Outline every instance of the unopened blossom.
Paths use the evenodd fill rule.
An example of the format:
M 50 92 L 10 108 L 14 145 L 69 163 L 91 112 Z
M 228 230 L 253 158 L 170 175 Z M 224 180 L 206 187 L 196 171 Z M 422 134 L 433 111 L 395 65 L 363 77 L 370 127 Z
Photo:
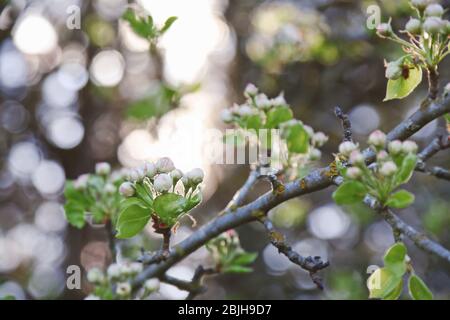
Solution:
M 395 163 L 391 161 L 387 161 L 389 162 L 386 162 L 381 166 L 380 171 L 379 171 L 381 175 L 388 177 L 393 175 L 393 174 L 397 172 L 397 167 Z
M 186 173 L 186 176 L 191 183 L 195 185 L 196 185 L 202 182 L 204 178 L 204 174 L 203 170 L 199 168 L 196 168 Z
M 244 96 L 248 98 L 255 96 L 258 92 L 258 89 L 254 84 L 250 83 L 248 83 L 244 91 Z
M 255 103 L 258 108 L 265 110 L 266 110 L 272 107 L 272 103 L 268 97 L 264 94 L 258 94 L 255 98 Z
M 379 130 L 376 130 L 369 135 L 368 142 L 371 145 L 377 147 L 384 147 L 384 146 L 386 142 L 386 134 Z
M 74 182 L 74 188 L 77 190 L 83 190 L 87 188 L 89 178 L 89 174 L 81 174 Z
M 156 168 L 155 164 L 154 164 L 150 162 L 145 162 L 143 166 L 144 172 L 146 177 L 153 178 L 154 176 L 157 172 L 157 168 Z
M 350 163 L 355 165 L 357 164 L 361 164 L 365 162 L 365 159 L 362 153 L 358 150 L 353 150 L 350 154 L 349 159 Z
M 180 180 L 183 176 L 183 174 L 181 170 L 177 169 L 173 170 L 172 170 L 169 174 L 171 178 L 172 178 L 174 183 L 175 183 Z
M 144 288 L 149 292 L 154 292 L 159 290 L 160 286 L 160 282 L 158 278 L 149 278 L 151 279 L 147 279 L 144 283 Z
M 130 197 L 134 195 L 135 194 L 135 190 L 133 184 L 130 182 L 126 181 L 121 184 L 119 188 L 119 192 L 124 196 L 126 197 Z
M 312 148 L 310 151 L 310 152 L 309 156 L 310 160 L 315 161 L 320 159 L 322 154 L 320 150 L 315 148 Z
M 387 152 L 383 150 L 382 150 L 378 152 L 376 157 L 377 157 L 378 162 L 379 161 L 383 161 L 387 160 L 389 156 Z
M 346 174 L 348 178 L 353 179 L 358 179 L 362 174 L 362 170 L 357 167 L 350 167 L 349 169 L 348 167 Z
M 401 151 L 402 153 L 402 142 L 399 140 L 395 140 L 390 142 L 389 142 L 388 146 L 388 150 L 391 154 L 395 155 L 400 153 Z
M 96 174 L 101 175 L 108 175 L 111 171 L 111 167 L 109 163 L 104 162 L 100 162 L 95 165 L 95 170 Z
M 110 279 L 116 279 L 120 277 L 121 275 L 121 269 L 120 265 L 114 263 L 110 265 L 107 270 L 107 274 Z
M 122 297 L 127 296 L 131 293 L 131 287 L 130 283 L 126 282 L 121 282 L 123 283 L 118 283 L 116 289 L 116 293 L 117 295 Z
M 407 140 L 402 143 L 402 151 L 405 153 L 417 153 L 418 149 L 418 145 L 413 141 L 409 140 Z
M 229 123 L 233 121 L 233 116 L 232 112 L 229 109 L 225 109 L 221 111 L 221 120 L 225 123 Z
M 345 156 L 349 156 L 351 153 L 353 151 L 357 149 L 357 145 L 350 141 L 344 141 L 346 142 L 342 142 L 339 146 L 339 152 Z
M 98 268 L 93 268 L 89 270 L 87 274 L 87 280 L 92 283 L 96 283 L 96 284 L 100 283 L 104 281 L 104 275 L 102 271 Z
M 169 191 L 171 187 L 172 189 L 173 183 L 173 181 L 171 177 L 167 174 L 163 173 L 156 176 L 156 177 L 153 184 L 156 191 L 160 193 L 163 193 Z
M 328 140 L 328 136 L 326 135 L 322 132 L 317 132 L 316 134 L 315 132 L 312 138 L 312 139 L 315 145 L 319 147 L 323 146 Z
M 173 163 L 171 159 L 167 157 L 163 157 L 158 160 L 155 165 L 156 165 L 156 168 L 159 173 L 167 173 L 175 169 L 174 163 Z

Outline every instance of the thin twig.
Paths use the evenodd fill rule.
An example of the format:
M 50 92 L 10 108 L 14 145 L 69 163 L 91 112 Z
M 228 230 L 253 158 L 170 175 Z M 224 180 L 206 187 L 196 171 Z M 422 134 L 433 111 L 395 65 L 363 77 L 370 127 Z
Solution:
M 329 262 L 327 261 L 323 262 L 320 256 L 313 256 L 304 257 L 292 249 L 287 243 L 284 235 L 277 231 L 275 229 L 272 223 L 268 218 L 265 217 L 260 219 L 264 225 L 268 233 L 271 244 L 277 248 L 279 252 L 283 254 L 293 263 L 299 265 L 303 269 L 309 272 L 311 278 L 316 285 L 320 290 L 323 290 L 323 286 L 322 279 L 318 275 L 318 271 L 319 271 L 329 266 Z
M 336 106 L 334 110 L 336 117 L 338 117 L 341 121 L 344 133 L 343 136 L 343 141 L 352 141 L 352 132 L 351 123 L 347 114 L 345 114 L 339 106 Z
M 364 201 L 367 205 L 378 212 L 391 227 L 406 236 L 413 241 L 416 246 L 422 249 L 427 252 L 435 255 L 440 257 L 450 263 L 450 251 L 448 250 L 438 243 L 431 240 L 424 234 L 418 231 L 414 228 L 405 222 L 394 213 L 390 209 L 381 207 L 379 205 L 375 199 L 371 197 L 366 197 Z
M 231 201 L 229 202 L 224 211 L 226 211 L 230 209 L 235 209 L 239 207 L 243 204 L 251 189 L 257 180 L 260 174 L 258 169 L 253 169 L 250 173 L 246 181 L 242 187 L 235 193 Z

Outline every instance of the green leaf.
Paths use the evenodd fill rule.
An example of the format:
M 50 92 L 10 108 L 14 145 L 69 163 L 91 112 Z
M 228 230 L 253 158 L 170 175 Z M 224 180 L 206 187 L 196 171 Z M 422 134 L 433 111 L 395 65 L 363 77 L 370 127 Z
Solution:
M 384 263 L 385 267 L 400 277 L 406 272 L 406 268 L 405 259 L 407 251 L 406 246 L 401 242 L 396 243 L 387 250 L 384 256 Z
M 402 162 L 401 166 L 395 176 L 395 180 L 396 186 L 406 183 L 409 181 L 413 173 L 417 163 L 417 156 L 414 154 L 409 154 L 407 155 L 406 155 Z
M 393 290 L 384 297 L 384 300 L 397 300 L 400 296 L 403 290 L 403 279 L 400 279 L 399 283 L 398 283 L 397 287 L 393 288 L 395 289 Z
M 150 206 L 152 206 L 153 202 L 153 200 L 150 194 L 145 187 L 142 182 L 139 182 L 135 184 L 135 186 L 136 194 L 147 204 Z
M 367 286 L 370 293 L 369 298 L 373 298 L 382 299 L 389 297 L 393 290 L 396 289 L 402 279 L 390 270 L 386 268 L 380 268 L 373 272 L 367 281 Z
M 161 28 L 160 33 L 162 34 L 166 32 L 178 18 L 179 17 L 173 16 L 171 17 L 169 17 L 165 22 L 163 27 Z
M 152 213 L 151 209 L 147 207 L 143 201 L 137 198 L 127 198 L 122 205 L 122 209 L 119 215 L 117 222 L 117 228 L 116 226 L 118 232 L 116 236 L 118 238 L 130 238 L 134 236 L 144 229 L 150 218 Z
M 187 199 L 184 211 L 187 212 L 191 210 L 199 204 L 202 200 L 202 195 L 200 191 L 199 193 L 198 193 L 192 197 L 188 199 Z
M 232 264 L 234 265 L 238 265 L 243 266 L 248 265 L 254 262 L 258 256 L 258 253 L 252 253 L 244 252 L 239 254 L 233 259 Z
M 396 80 L 389 80 L 387 86 L 387 92 L 384 101 L 387 101 L 395 99 L 402 99 L 406 97 L 413 92 L 416 87 L 421 83 L 422 79 L 422 71 L 420 67 L 419 68 L 415 67 L 416 68 L 409 69 L 409 74 L 407 78 L 403 77 L 403 76 Z
M 300 122 L 296 124 L 291 126 L 285 129 L 286 143 L 287 143 L 288 151 L 295 153 L 303 154 L 308 152 L 309 146 L 309 135 Z
M 410 296 L 415 300 L 432 300 L 433 298 L 433 294 L 421 278 L 414 274 L 410 276 L 408 283 L 408 288 Z
M 64 194 L 65 197 L 68 202 L 70 200 L 78 202 L 83 202 L 85 197 L 83 191 L 75 189 L 73 181 L 67 181 L 65 185 Z
M 361 182 L 355 181 L 347 181 L 340 185 L 336 191 L 334 192 L 332 196 L 335 202 L 340 205 L 355 204 L 353 203 L 361 202 L 364 198 L 367 192 L 366 188 Z
M 83 202 L 79 202 L 72 200 L 70 200 L 66 202 L 64 206 L 65 214 L 67 221 L 73 226 L 80 229 L 85 225 L 85 209 L 82 203 Z
M 261 115 L 256 114 L 255 115 L 251 115 L 244 118 L 243 121 L 243 127 L 247 129 L 252 129 L 257 130 L 261 128 L 262 126 L 262 120 L 260 116 Z
M 129 9 L 127 10 L 126 10 L 122 17 L 125 20 L 129 22 L 131 27 L 136 34 L 144 38 L 151 38 L 155 36 L 153 21 L 152 17 L 147 17 L 147 19 L 138 17 L 133 10 Z
M 236 265 L 233 265 L 226 267 L 222 269 L 222 272 L 225 273 L 249 273 L 253 271 L 253 269 L 252 268 Z
M 280 107 L 274 108 L 270 110 L 267 114 L 266 128 L 271 129 L 278 128 L 279 124 L 280 124 L 287 121 L 292 119 L 293 118 L 293 114 L 291 109 L 287 106 L 282 106 Z
M 389 196 L 388 201 L 387 199 L 386 205 L 390 207 L 400 209 L 405 208 L 412 204 L 415 200 L 415 196 L 411 193 L 405 190 L 401 190 Z
M 162 221 L 164 223 L 171 227 L 176 223 L 178 217 L 183 213 L 184 213 L 187 205 L 187 200 L 183 197 L 177 194 L 173 193 L 167 193 L 159 196 L 154 199 L 153 207 L 156 214 Z

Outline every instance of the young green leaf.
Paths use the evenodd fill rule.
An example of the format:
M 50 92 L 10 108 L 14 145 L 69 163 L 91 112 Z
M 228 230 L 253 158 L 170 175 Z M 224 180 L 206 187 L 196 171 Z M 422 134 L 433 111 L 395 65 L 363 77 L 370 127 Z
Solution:
M 296 124 L 291 126 L 285 129 L 287 147 L 290 152 L 302 154 L 308 152 L 309 146 L 309 135 L 300 122 Z
M 165 21 L 165 22 L 163 27 L 161 28 L 160 33 L 162 34 L 166 32 L 178 18 L 174 16 L 170 17 Z
M 261 115 L 256 114 L 255 115 L 251 115 L 244 118 L 243 121 L 244 128 L 249 129 L 259 130 L 262 126 L 262 120 L 260 116 Z
M 125 20 L 129 22 L 131 27 L 135 33 L 141 37 L 146 38 L 146 39 L 151 38 L 155 36 L 153 21 L 151 17 L 146 19 L 138 17 L 134 11 L 130 9 L 126 10 L 122 17 Z
M 405 190 L 401 190 L 389 196 L 388 201 L 387 199 L 386 205 L 390 207 L 400 209 L 405 208 L 412 204 L 415 200 L 415 196 L 411 193 Z
M 407 251 L 406 246 L 401 242 L 396 243 L 387 250 L 384 256 L 384 263 L 385 267 L 395 274 L 400 277 L 406 272 L 406 268 L 405 259 Z
M 344 205 L 353 204 L 359 202 L 363 200 L 367 192 L 366 188 L 361 182 L 355 181 L 347 181 L 340 185 L 333 194 L 332 196 L 335 202 L 340 205 Z
M 409 154 L 407 155 L 406 155 L 402 162 L 401 166 L 395 176 L 395 180 L 396 186 L 406 183 L 409 181 L 412 175 L 417 163 L 417 156 L 414 154 Z
M 80 229 L 85 225 L 85 209 L 82 203 L 83 202 L 78 202 L 74 200 L 68 200 L 65 204 L 64 206 L 65 214 L 67 221 L 73 226 Z
M 410 296 L 415 300 L 432 300 L 433 298 L 433 294 L 421 278 L 414 274 L 410 276 L 408 283 L 408 288 Z
M 136 192 L 142 200 L 146 202 L 147 205 L 152 206 L 153 202 L 152 196 L 151 195 L 148 191 L 143 184 L 143 183 L 140 182 L 135 184 L 135 188 Z
M 256 259 L 258 255 L 257 253 L 250 253 L 244 252 L 239 254 L 233 259 L 232 264 L 234 265 L 238 265 L 243 266 L 248 265 L 254 262 Z
M 283 106 L 275 108 L 274 108 L 270 110 L 267 114 L 266 128 L 271 129 L 277 128 L 280 124 L 287 121 L 292 119 L 293 118 L 293 114 L 291 109 L 287 106 Z
M 422 79 L 422 71 L 420 67 L 416 67 L 409 70 L 408 75 L 406 78 L 403 76 L 396 80 L 391 80 L 393 79 L 388 80 L 387 91 L 384 101 L 387 101 L 395 99 L 402 99 L 406 97 L 413 92 L 416 87 L 421 83 Z
M 187 199 L 186 204 L 184 210 L 186 212 L 190 211 L 192 209 L 198 205 L 202 200 L 202 195 L 199 191 L 199 193 L 190 198 Z
M 187 200 L 183 197 L 177 194 L 173 193 L 167 193 L 159 196 L 154 199 L 153 206 L 154 210 L 156 214 L 162 221 L 164 223 L 170 226 L 173 226 L 180 215 L 185 212 L 185 209 L 187 204 Z
M 397 286 L 389 293 L 384 297 L 384 300 L 397 300 L 400 296 L 403 290 L 403 279 L 400 279 L 400 280 Z
M 387 268 L 380 268 L 373 272 L 367 281 L 367 286 L 370 293 L 369 298 L 383 299 L 390 296 L 393 290 L 397 288 L 399 284 L 402 280 L 402 278 L 398 276 Z
M 222 269 L 222 272 L 225 273 L 249 273 L 253 271 L 253 269 L 248 267 L 237 265 L 232 265 Z
M 151 216 L 152 210 L 141 200 L 137 198 L 128 198 L 122 205 L 123 208 L 119 215 L 116 228 L 118 232 L 116 236 L 118 238 L 130 238 L 134 236 L 140 232 L 145 227 L 149 220 Z

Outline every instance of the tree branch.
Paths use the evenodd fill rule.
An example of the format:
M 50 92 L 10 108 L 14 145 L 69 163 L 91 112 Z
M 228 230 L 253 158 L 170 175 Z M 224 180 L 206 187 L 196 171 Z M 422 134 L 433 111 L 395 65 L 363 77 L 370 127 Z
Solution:
M 134 287 L 142 285 L 146 278 L 159 277 L 172 266 L 182 260 L 187 256 L 202 246 L 211 239 L 228 230 L 263 217 L 264 213 L 281 203 L 292 198 L 327 188 L 332 184 L 334 180 L 338 180 L 336 165 L 333 163 L 327 167 L 313 170 L 307 176 L 302 179 L 291 182 L 285 185 L 285 189 L 281 194 L 266 193 L 254 201 L 233 211 L 229 209 L 224 211 L 226 214 L 220 216 L 203 226 L 197 231 L 189 237 L 173 248 L 167 258 L 158 264 L 154 264 L 147 267 L 137 276 L 133 282 Z M 432 103 L 425 109 L 419 109 L 415 113 L 395 127 L 387 136 L 389 141 L 398 139 L 403 140 L 409 137 L 433 120 L 449 112 L 450 112 L 450 97 L 446 97 L 445 99 Z M 365 149 L 364 154 L 368 162 L 372 162 L 375 157 L 375 153 L 369 149 Z
M 339 106 L 336 106 L 334 110 L 336 117 L 338 117 L 341 121 L 344 133 L 343 136 L 343 141 L 353 141 L 352 136 L 352 134 L 351 123 L 347 114 L 345 114 Z
M 389 209 L 380 207 L 376 200 L 370 197 L 366 197 L 365 202 L 368 206 L 377 211 L 392 228 L 406 236 L 413 241 L 416 246 L 422 249 L 427 252 L 435 255 L 440 257 L 450 263 L 450 251 L 448 250 L 438 243 L 431 240 L 424 234 L 418 231 L 414 228 L 405 222 Z
M 303 269 L 309 272 L 311 278 L 316 285 L 320 290 L 323 290 L 323 285 L 322 280 L 319 276 L 317 272 L 329 266 L 329 261 L 323 262 L 320 256 L 313 256 L 304 257 L 295 251 L 286 243 L 285 236 L 279 232 L 275 230 L 275 229 L 272 223 L 268 218 L 265 217 L 260 220 L 264 225 L 269 235 L 270 242 L 278 249 L 279 253 L 284 254 L 292 263 L 299 265 Z
M 257 180 L 260 175 L 259 170 L 257 169 L 252 169 L 246 181 L 242 187 L 235 193 L 232 199 L 228 204 L 225 209 L 224 212 L 230 209 L 235 209 L 243 204 L 251 189 Z

